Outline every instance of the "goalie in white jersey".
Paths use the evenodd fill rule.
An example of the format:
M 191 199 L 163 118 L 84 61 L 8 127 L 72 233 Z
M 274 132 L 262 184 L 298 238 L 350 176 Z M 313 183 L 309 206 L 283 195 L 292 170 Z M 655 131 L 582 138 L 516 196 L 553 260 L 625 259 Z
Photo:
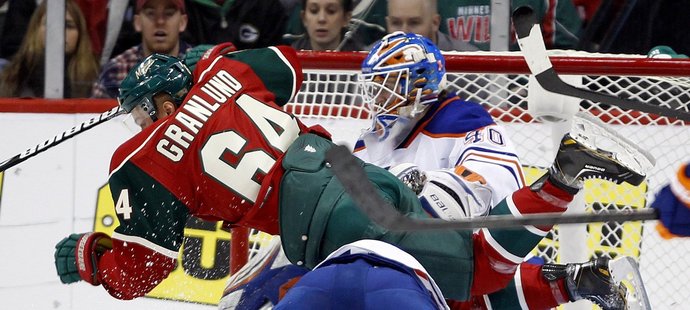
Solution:
M 446 92 L 445 61 L 439 50 L 428 40 L 420 36 L 396 32 L 383 38 L 363 62 L 361 80 L 364 101 L 368 104 L 372 121 L 371 128 L 360 137 L 355 146 L 354 154 L 363 160 L 381 167 L 392 167 L 406 163 L 412 163 L 424 171 L 449 168 L 463 167 L 480 174 L 493 189 L 492 200 L 496 203 L 525 184 L 519 159 L 512 144 L 504 130 L 480 104 L 463 100 L 453 93 Z
M 372 121 L 371 127 L 360 138 L 355 145 L 354 154 L 365 161 L 384 167 L 401 179 L 418 194 L 425 210 L 434 217 L 453 220 L 486 215 L 494 205 L 523 186 L 525 182 L 520 162 L 513 145 L 505 131 L 480 104 L 462 99 L 446 90 L 445 59 L 438 49 L 427 39 L 418 35 L 396 32 L 385 37 L 374 46 L 362 65 L 361 81 L 364 101 L 368 104 Z M 607 309 L 621 308 L 624 303 L 623 294 L 610 278 L 593 266 L 608 268 L 606 258 L 587 263 L 563 265 L 547 264 L 545 268 L 539 265 L 522 263 L 517 273 L 519 281 L 514 279 L 507 288 L 486 296 L 474 296 L 469 304 L 496 309 L 516 308 L 546 309 L 571 301 L 587 298 Z M 572 272 L 568 277 L 563 276 L 567 268 Z M 581 274 L 586 274 L 589 279 L 582 281 Z M 462 307 L 461 303 L 455 303 L 453 308 Z M 578 282 L 582 287 L 572 285 Z

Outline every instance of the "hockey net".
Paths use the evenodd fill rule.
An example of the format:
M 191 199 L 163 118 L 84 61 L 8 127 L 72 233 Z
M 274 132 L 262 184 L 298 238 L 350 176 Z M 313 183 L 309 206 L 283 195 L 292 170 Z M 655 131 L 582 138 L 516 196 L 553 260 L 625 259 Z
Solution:
M 662 240 L 655 229 L 656 222 L 611 222 L 555 227 L 533 253 L 548 262 L 584 261 L 595 256 L 616 257 L 620 255 L 632 256 L 638 260 L 653 307 L 663 309 L 678 307 L 690 298 L 690 239 Z M 480 102 L 500 124 L 506 127 L 522 161 L 528 184 L 540 176 L 551 163 L 562 131 L 557 123 L 542 122 L 535 119 L 527 108 L 531 89 L 527 67 L 520 53 L 446 53 L 449 87 L 464 99 Z M 690 160 L 690 127 L 681 121 L 637 111 L 628 111 L 577 98 L 582 110 L 589 112 L 652 153 L 658 162 L 646 182 L 637 187 L 613 184 L 598 180 L 588 180 L 580 198 L 584 207 L 580 212 L 595 212 L 644 208 L 650 203 L 656 193 L 674 174 L 681 163 Z M 650 59 L 633 55 L 592 54 L 569 51 L 551 51 L 552 64 L 559 74 L 591 90 L 652 103 L 668 108 L 688 111 L 690 102 L 690 60 Z M 299 93 L 286 108 L 308 124 L 321 124 L 332 132 L 336 142 L 352 145 L 360 132 L 369 125 L 367 107 L 363 106 L 357 83 L 357 72 L 365 53 L 347 53 L 301 52 L 300 57 L 304 67 L 304 83 Z M 255 231 L 248 233 L 233 232 L 233 256 L 231 269 L 236 270 L 273 236 Z

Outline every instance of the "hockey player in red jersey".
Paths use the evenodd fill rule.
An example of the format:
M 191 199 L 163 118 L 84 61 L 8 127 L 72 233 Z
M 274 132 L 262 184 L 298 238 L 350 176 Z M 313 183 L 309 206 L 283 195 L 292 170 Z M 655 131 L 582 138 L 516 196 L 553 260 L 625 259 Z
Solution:
M 100 233 L 72 234 L 57 244 L 55 253 L 56 267 L 62 283 L 71 283 L 83 280 L 94 285 L 101 285 L 115 298 L 130 299 L 142 296 L 151 290 L 174 269 L 187 216 L 192 215 L 209 220 L 221 220 L 279 235 L 288 260 L 297 265 L 313 268 L 342 245 L 363 239 L 374 239 L 394 244 L 417 259 L 435 280 L 447 299 L 467 300 L 472 293 L 488 293 L 478 279 L 494 275 L 497 267 L 513 268 L 541 239 L 551 227 L 527 227 L 521 230 L 491 229 L 480 232 L 476 238 L 471 231 L 391 232 L 373 224 L 360 210 L 334 177 L 323 154 L 334 145 L 321 127 L 308 127 L 280 108 L 300 89 L 302 72 L 293 49 L 282 46 L 220 54 L 218 46 L 212 49 L 196 64 L 193 86 L 189 70 L 172 56 L 152 55 L 137 65 L 123 82 L 119 99 L 120 105 L 132 113 L 144 129 L 117 149 L 111 161 L 109 182 L 120 224 L 111 237 Z M 584 178 L 604 177 L 617 183 L 639 184 L 645 177 L 633 160 L 620 161 L 574 137 L 566 136 L 553 168 L 530 187 L 523 187 L 498 204 L 489 214 L 525 214 L 547 212 L 563 212 Z M 362 166 L 380 194 L 402 213 L 415 218 L 428 218 L 414 193 L 387 170 L 361 162 Z

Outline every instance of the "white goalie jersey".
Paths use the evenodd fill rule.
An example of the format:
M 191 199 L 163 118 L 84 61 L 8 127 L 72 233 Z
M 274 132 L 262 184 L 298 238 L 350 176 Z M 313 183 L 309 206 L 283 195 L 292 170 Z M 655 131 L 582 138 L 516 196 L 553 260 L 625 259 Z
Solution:
M 505 197 L 523 186 L 525 182 L 521 166 L 513 144 L 508 137 L 503 127 L 495 123 L 489 113 L 479 104 L 462 100 L 456 96 L 439 103 L 432 105 L 423 117 L 419 120 L 410 133 L 397 147 L 387 148 L 384 143 L 365 143 L 366 139 L 360 138 L 355 145 L 354 154 L 362 160 L 379 166 L 388 168 L 405 163 L 414 163 L 422 172 L 442 169 L 453 169 L 458 166 L 462 166 L 482 176 L 492 191 L 492 204 L 496 204 Z

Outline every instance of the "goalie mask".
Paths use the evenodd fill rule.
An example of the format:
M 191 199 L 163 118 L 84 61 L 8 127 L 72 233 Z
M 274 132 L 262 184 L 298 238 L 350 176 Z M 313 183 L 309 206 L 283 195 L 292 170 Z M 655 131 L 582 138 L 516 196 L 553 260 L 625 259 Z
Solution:
M 370 131 L 375 133 L 380 141 L 402 135 L 401 140 L 405 136 L 430 104 L 436 101 L 439 93 L 445 88 L 445 60 L 437 47 L 428 39 L 422 36 L 410 33 L 394 32 L 381 39 L 372 49 L 362 64 L 362 72 L 359 78 L 364 102 L 368 105 L 373 121 Z
M 172 98 L 176 106 L 180 104 L 192 86 L 192 76 L 190 71 L 180 60 L 174 57 L 162 54 L 152 54 L 141 61 L 131 69 L 121 84 L 118 97 L 118 104 L 128 113 L 132 113 L 136 120 L 138 116 L 148 116 L 154 121 L 158 120 L 156 116 L 157 112 L 153 97 L 162 92 L 169 94 Z

